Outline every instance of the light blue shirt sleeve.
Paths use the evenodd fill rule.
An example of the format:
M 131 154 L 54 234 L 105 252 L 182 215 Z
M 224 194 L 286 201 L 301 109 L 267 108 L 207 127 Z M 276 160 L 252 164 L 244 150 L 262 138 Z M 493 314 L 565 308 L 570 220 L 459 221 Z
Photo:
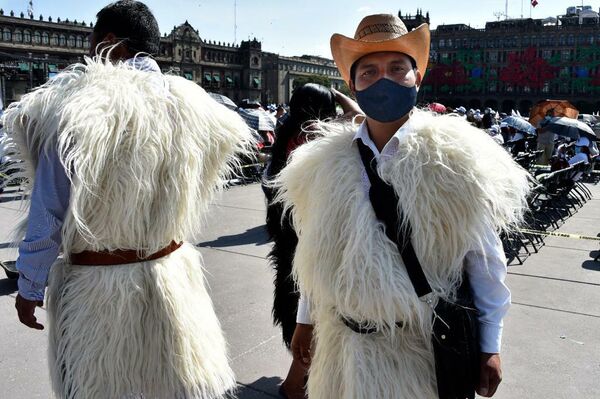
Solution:
M 26 236 L 19 246 L 19 255 L 16 266 L 19 272 L 18 286 L 20 295 L 24 298 L 30 300 L 43 300 L 49 273 L 52 265 L 58 257 L 62 241 L 61 231 L 66 213 L 69 205 L 70 191 L 70 181 L 56 151 L 51 151 L 47 154 L 41 153 L 36 172 L 34 186 L 31 194 L 29 215 Z

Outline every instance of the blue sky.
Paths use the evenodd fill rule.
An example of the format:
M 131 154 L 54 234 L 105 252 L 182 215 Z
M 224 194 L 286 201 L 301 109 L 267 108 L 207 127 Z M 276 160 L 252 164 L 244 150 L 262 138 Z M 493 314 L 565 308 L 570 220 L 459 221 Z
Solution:
M 439 24 L 466 23 L 476 27 L 482 27 L 486 21 L 495 20 L 494 12 L 504 12 L 505 0 L 450 0 L 393 1 L 388 0 L 237 0 L 237 41 L 256 36 L 262 42 L 264 50 L 285 55 L 295 55 L 310 54 L 330 57 L 329 38 L 333 32 L 352 36 L 361 18 L 368 14 L 384 12 L 395 13 L 400 9 L 414 14 L 417 6 L 430 13 L 433 27 Z M 173 27 L 187 20 L 196 28 L 204 39 L 225 42 L 234 42 L 234 0 L 146 0 L 158 19 L 162 32 L 169 32 Z M 36 18 L 40 15 L 88 21 L 93 21 L 97 11 L 110 2 L 93 0 L 34 0 L 34 11 Z M 532 10 L 532 17 L 539 18 L 564 14 L 567 5 L 582 5 L 580 0 L 538 0 L 539 5 Z M 518 18 L 521 14 L 521 3 L 524 3 L 524 16 L 529 16 L 529 0 L 509 0 L 509 16 Z M 28 0 L 0 0 L 0 7 L 6 11 L 11 9 L 18 13 L 27 10 Z M 600 8 L 600 0 L 587 0 L 584 5 L 591 5 L 597 12 Z

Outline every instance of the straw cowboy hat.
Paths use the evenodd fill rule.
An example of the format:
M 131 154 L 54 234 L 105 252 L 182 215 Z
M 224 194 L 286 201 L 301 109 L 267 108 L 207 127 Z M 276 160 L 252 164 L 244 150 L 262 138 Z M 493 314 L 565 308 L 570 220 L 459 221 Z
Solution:
M 334 34 L 331 39 L 331 49 L 334 60 L 342 77 L 346 82 L 350 81 L 350 68 L 357 60 L 366 55 L 377 52 L 400 52 L 411 56 L 416 62 L 417 67 L 423 77 L 428 63 L 430 44 L 430 32 L 427 24 L 423 24 L 409 33 L 401 19 L 396 16 L 388 14 L 378 14 L 365 17 L 359 24 L 353 39 L 339 34 Z

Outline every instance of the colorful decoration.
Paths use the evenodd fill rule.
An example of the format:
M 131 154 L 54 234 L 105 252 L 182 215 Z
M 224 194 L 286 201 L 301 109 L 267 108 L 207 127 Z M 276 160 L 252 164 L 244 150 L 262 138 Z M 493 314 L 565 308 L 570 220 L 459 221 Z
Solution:
M 521 54 L 517 53 L 512 53 L 508 55 L 508 65 L 500 70 L 500 80 L 516 87 L 528 87 L 532 89 L 539 89 L 543 88 L 545 83 L 552 79 L 555 76 L 557 68 L 552 66 L 545 60 L 537 55 L 537 50 L 531 46 Z
M 557 50 L 550 56 L 540 57 L 538 48 L 530 47 L 520 52 L 511 52 L 507 54 L 507 64 L 500 68 L 495 60 L 486 64 L 483 49 L 460 49 L 456 51 L 451 59 L 441 59 L 437 64 L 431 64 L 425 79 L 423 90 L 428 93 L 436 91 L 443 93 L 475 93 L 483 91 L 488 87 L 494 87 L 501 90 L 497 83 L 503 83 L 516 88 L 520 87 L 532 90 L 540 90 L 547 86 L 554 87 L 559 84 L 566 94 L 572 90 L 579 93 L 600 93 L 600 61 L 600 43 L 595 45 L 575 47 L 567 54 Z

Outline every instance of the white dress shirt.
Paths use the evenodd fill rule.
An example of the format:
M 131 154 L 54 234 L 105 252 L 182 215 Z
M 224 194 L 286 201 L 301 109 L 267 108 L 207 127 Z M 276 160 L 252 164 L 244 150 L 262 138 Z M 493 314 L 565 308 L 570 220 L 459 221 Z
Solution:
M 466 269 L 472 289 L 475 305 L 479 311 L 480 337 L 480 348 L 483 353 L 500 353 L 503 319 L 510 305 L 511 299 L 511 294 L 505 283 L 507 272 L 506 260 L 502 244 L 496 232 L 490 229 L 483 240 L 483 248 L 476 248 L 467 253 L 465 260 L 466 264 Z M 354 140 L 359 139 L 373 151 L 379 164 L 384 162 L 392 156 L 397 151 L 399 142 L 404 135 L 411 130 L 410 118 L 388 142 L 380 153 L 371 139 L 365 122 L 360 126 Z M 297 315 L 297 323 L 304 324 L 312 324 L 310 313 L 311 309 L 310 302 L 306 296 L 301 294 Z M 363 167 L 362 176 L 363 188 L 367 194 L 370 188 L 370 182 Z M 364 199 L 368 201 L 368 194 Z

